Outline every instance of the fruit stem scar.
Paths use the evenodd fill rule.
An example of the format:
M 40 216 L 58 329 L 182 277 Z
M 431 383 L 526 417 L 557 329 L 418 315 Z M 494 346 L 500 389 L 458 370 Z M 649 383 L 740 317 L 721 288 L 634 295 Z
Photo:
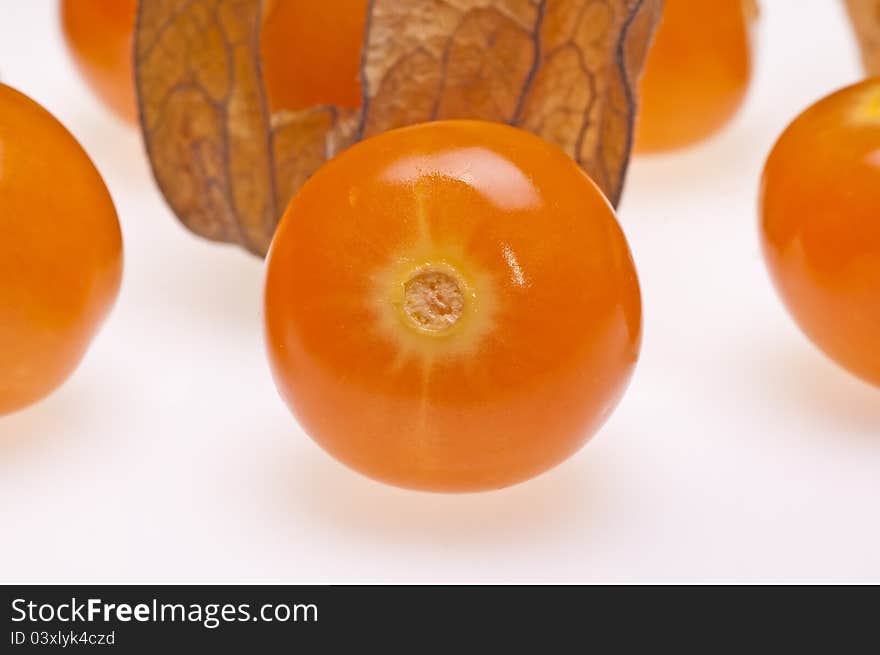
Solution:
M 445 271 L 430 267 L 425 267 L 415 271 L 403 285 L 403 311 L 408 321 L 415 327 L 422 331 L 434 334 L 440 334 L 448 331 L 456 324 L 462 315 L 465 305 L 465 295 L 459 280 L 451 271 Z

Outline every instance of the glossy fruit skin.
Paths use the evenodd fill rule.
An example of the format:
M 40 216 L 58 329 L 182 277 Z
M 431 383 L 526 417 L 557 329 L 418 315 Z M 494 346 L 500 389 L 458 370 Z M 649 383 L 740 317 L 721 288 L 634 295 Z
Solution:
M 760 195 L 762 249 L 772 278 L 784 302 L 801 328 L 824 352 L 848 370 L 875 385 L 880 385 L 880 80 L 876 78 L 834 93 L 808 109 L 787 128 L 773 149 L 765 166 Z
M 137 120 L 133 66 L 133 36 L 137 7 L 137 0 L 61 0 L 60 7 L 62 29 L 67 45 L 80 72 L 89 85 L 105 104 L 124 120 L 133 123 Z
M 665 0 L 663 15 L 648 56 L 640 85 L 640 95 L 635 147 L 638 153 L 657 153 L 675 150 L 695 144 L 713 135 L 726 125 L 739 109 L 746 95 L 751 78 L 752 64 L 750 25 L 757 11 L 753 0 Z
M 0 83 L 0 345 L 0 415 L 16 411 L 48 395 L 71 375 L 117 297 L 122 273 L 122 240 L 114 205 L 98 171 L 72 135 L 43 108 L 15 90 Z
M 265 0 L 263 7 L 263 23 L 260 37 L 263 75 L 270 108 L 273 112 L 283 110 L 295 111 L 317 106 L 330 105 L 345 109 L 355 109 L 361 107 L 362 97 L 360 71 L 361 57 L 367 17 L 368 0 L 330 0 L 326 1 L 278 0 Z
M 641 300 L 637 276 L 626 240 L 606 199 L 581 169 L 559 149 L 524 131 L 504 125 L 474 121 L 442 121 L 391 131 L 353 146 L 320 169 L 291 201 L 270 248 L 265 296 L 267 350 L 279 390 L 305 430 L 336 459 L 367 475 L 399 486 L 436 491 L 470 491 L 497 488 L 525 480 L 556 465 L 578 450 L 606 419 L 624 391 L 637 360 L 641 341 Z M 428 262 L 448 264 L 479 289 L 468 301 L 476 318 L 451 335 L 422 334 L 405 324 L 388 272 Z

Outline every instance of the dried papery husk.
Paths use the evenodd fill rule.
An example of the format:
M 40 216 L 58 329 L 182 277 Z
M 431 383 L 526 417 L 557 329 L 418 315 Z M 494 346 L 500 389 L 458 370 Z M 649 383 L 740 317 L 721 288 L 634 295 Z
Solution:
M 236 243 L 261 256 L 267 251 L 276 224 L 290 197 L 321 164 L 359 139 L 393 128 L 435 119 L 466 118 L 500 121 L 525 128 L 556 144 L 578 161 L 615 204 L 619 200 L 630 154 L 638 78 L 662 7 L 662 0 L 371 0 L 362 61 L 363 104 L 358 111 L 327 106 L 270 114 L 260 70 L 260 0 L 140 0 L 135 42 L 135 67 L 141 123 L 151 164 L 160 189 L 181 221 L 193 231 L 210 239 Z
M 863 58 L 866 69 L 870 75 L 880 75 L 880 0 L 845 0 L 846 4 L 862 49 Z

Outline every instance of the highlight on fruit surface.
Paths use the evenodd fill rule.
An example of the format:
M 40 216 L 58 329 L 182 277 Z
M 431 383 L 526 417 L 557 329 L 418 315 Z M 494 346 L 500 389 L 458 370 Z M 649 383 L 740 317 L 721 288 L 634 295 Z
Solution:
M 866 71 L 871 75 L 880 75 L 880 0 L 845 0 L 846 4 L 862 49 L 863 59 Z
M 549 469 L 576 452 L 606 420 L 623 393 L 637 361 L 641 342 L 641 298 L 637 276 L 625 237 L 605 196 L 565 152 L 528 132 L 501 124 L 472 121 L 439 121 L 389 131 L 352 146 L 314 174 L 292 200 L 277 231 L 268 257 L 264 312 L 268 352 L 278 389 L 307 433 L 337 459 L 368 476 L 400 486 L 437 491 L 475 491 L 512 485 Z
M 332 0 L 304 3 L 267 2 L 256 0 L 141 0 L 135 43 L 135 67 L 142 128 L 156 180 L 175 213 L 192 231 L 211 239 L 236 243 L 264 255 L 278 220 L 291 196 L 320 165 L 358 140 L 398 126 L 445 118 L 475 118 L 518 125 L 561 147 L 588 172 L 613 203 L 619 199 L 630 153 L 638 77 L 663 0 L 458 0 L 453 3 L 434 0 Z

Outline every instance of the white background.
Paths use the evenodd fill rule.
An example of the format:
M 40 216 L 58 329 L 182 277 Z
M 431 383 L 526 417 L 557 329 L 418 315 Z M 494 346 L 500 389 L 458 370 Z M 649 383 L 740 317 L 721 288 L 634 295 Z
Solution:
M 761 164 L 780 131 L 806 105 L 861 75 L 855 46 L 838 0 L 763 0 L 754 90 L 743 112 L 721 136 L 684 154 L 634 162 L 620 215 L 640 272 L 645 304 L 645 349 L 632 386 L 613 418 L 584 450 L 551 473 L 511 489 L 478 495 L 444 496 L 398 490 L 364 479 L 331 460 L 299 430 L 274 389 L 263 350 L 261 319 L 262 262 L 234 248 L 204 243 L 179 227 L 153 185 L 137 132 L 107 114 L 77 77 L 60 37 L 54 0 L 0 0 L 0 78 L 48 107 L 78 136 L 101 170 L 116 201 L 126 240 L 126 273 L 119 304 L 79 370 L 61 390 L 39 405 L 0 420 L 0 582 L 493 582 L 880 581 L 880 393 L 843 373 L 819 354 L 794 327 L 770 287 L 757 242 L 755 202 Z

